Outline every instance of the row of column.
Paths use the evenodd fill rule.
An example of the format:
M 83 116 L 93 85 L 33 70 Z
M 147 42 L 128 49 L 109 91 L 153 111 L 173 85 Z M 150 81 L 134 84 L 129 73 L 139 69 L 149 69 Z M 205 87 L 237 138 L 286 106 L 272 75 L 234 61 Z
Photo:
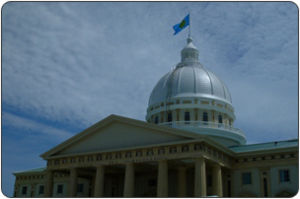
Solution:
M 194 195 L 196 197 L 203 197 L 207 196 L 206 173 L 206 164 L 204 158 L 195 158 Z M 162 160 L 158 162 L 157 190 L 157 197 L 168 197 L 168 164 L 167 160 Z M 134 163 L 127 163 L 125 170 L 124 188 L 123 197 L 134 197 L 135 175 L 134 167 Z M 220 165 L 216 164 L 213 166 L 212 179 L 213 194 L 221 197 L 223 196 L 222 185 L 222 174 Z M 104 177 L 105 169 L 103 165 L 97 166 L 96 173 L 95 182 L 94 197 L 104 197 Z M 186 197 L 186 168 L 181 166 L 178 170 L 178 197 Z M 69 197 L 76 197 L 77 181 L 77 168 L 70 168 L 70 180 L 69 184 L 70 186 Z M 49 171 L 47 175 L 46 181 L 45 197 L 52 197 L 53 183 L 53 172 Z

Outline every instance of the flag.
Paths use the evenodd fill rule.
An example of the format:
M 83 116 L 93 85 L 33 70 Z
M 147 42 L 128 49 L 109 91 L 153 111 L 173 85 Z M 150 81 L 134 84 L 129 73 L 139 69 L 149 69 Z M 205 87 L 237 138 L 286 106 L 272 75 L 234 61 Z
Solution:
M 181 22 L 173 26 L 174 31 L 175 29 L 174 35 L 175 35 L 186 27 L 190 24 L 189 15 L 189 13 Z

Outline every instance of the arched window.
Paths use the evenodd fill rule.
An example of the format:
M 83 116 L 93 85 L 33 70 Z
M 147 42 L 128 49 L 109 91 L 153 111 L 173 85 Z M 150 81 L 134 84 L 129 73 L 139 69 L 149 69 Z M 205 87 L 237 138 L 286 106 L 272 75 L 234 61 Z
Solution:
M 220 114 L 218 117 L 218 121 L 221 125 L 223 123 L 222 120 L 222 116 Z
M 203 112 L 203 121 L 207 122 L 208 120 L 208 113 L 207 112 Z

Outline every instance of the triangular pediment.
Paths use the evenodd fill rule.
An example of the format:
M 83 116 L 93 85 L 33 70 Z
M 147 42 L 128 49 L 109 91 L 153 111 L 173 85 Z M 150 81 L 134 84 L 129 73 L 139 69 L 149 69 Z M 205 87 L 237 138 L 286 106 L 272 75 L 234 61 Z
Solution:
M 90 152 L 114 150 L 122 148 L 127 148 L 152 145 L 171 142 L 175 142 L 193 139 L 195 137 L 193 134 L 178 132 L 178 130 L 162 126 L 151 124 L 145 122 L 122 117 L 118 116 L 112 115 L 69 139 L 45 153 L 41 155 L 45 159 L 49 157 L 54 156 L 88 153 Z

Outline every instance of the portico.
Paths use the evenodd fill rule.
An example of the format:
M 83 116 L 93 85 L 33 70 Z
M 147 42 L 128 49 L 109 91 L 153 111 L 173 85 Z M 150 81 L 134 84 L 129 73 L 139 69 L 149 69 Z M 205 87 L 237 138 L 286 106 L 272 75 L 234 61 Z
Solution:
M 46 190 L 46 197 L 53 197 L 53 179 L 54 173 L 67 173 L 68 178 L 66 186 L 68 197 L 78 197 L 78 178 L 86 177 L 88 180 L 87 186 L 89 191 L 87 197 L 174 197 L 204 197 L 208 195 L 214 195 L 223 196 L 222 171 L 222 166 L 217 163 L 203 157 L 196 157 L 198 158 L 183 159 L 163 160 L 144 162 L 135 162 L 131 161 L 123 164 L 109 165 L 100 164 L 94 167 L 79 167 L 68 169 L 60 169 L 56 170 L 48 169 L 47 173 Z M 212 174 L 212 191 L 208 191 L 207 186 L 207 171 Z M 195 183 L 185 183 L 193 181 Z

